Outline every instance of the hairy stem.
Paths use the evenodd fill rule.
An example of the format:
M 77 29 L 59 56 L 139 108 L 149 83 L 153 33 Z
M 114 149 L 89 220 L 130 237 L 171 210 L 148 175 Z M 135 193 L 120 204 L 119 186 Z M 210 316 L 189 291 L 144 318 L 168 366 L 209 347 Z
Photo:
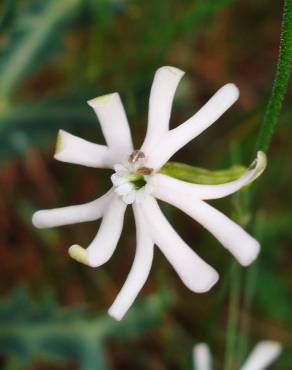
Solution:
M 287 88 L 291 71 L 292 53 L 292 0 L 285 0 L 284 4 L 281 37 L 278 62 L 273 86 L 257 141 L 256 150 L 260 150 L 267 151 L 268 149 L 277 124 L 282 104 Z M 242 312 L 243 312 L 239 342 L 239 356 L 241 360 L 246 355 L 249 335 L 249 319 L 255 292 L 257 279 L 258 261 L 252 267 L 247 270 L 245 280 Z M 261 231 L 259 225 L 259 220 L 255 218 L 255 233 L 257 238 L 261 240 Z
M 283 14 L 281 37 L 279 55 L 277 68 L 273 86 L 264 117 L 257 141 L 256 148 L 258 150 L 268 151 L 268 149 L 277 124 L 283 101 L 287 88 L 291 71 L 292 53 L 292 0 L 285 0 Z M 239 341 L 240 358 L 246 355 L 248 342 L 249 330 L 249 317 L 256 286 L 258 263 L 257 261 L 256 264 L 247 270 L 244 287 L 243 300 L 243 316 L 241 324 L 241 331 Z M 255 228 L 256 235 L 260 240 L 261 236 L 261 233 L 259 220 L 255 219 Z
M 261 127 L 256 145 L 256 149 L 259 150 L 267 151 L 277 124 L 282 104 L 283 99 L 287 90 L 288 83 L 291 70 L 292 54 L 292 0 L 285 0 L 283 14 L 281 37 L 279 55 L 275 78 L 272 90 Z

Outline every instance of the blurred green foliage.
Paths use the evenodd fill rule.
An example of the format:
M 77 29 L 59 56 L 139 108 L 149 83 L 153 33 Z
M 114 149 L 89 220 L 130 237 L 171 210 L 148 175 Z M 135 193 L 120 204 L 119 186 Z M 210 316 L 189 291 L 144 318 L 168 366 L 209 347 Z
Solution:
M 53 295 L 47 293 L 37 304 L 33 304 L 29 298 L 27 289 L 22 287 L 15 290 L 9 299 L 0 303 L 0 349 L 9 357 L 5 369 L 23 368 L 40 359 L 55 363 L 67 361 L 78 361 L 81 370 L 106 370 L 111 368 L 106 357 L 105 342 L 111 338 L 121 338 L 125 341 L 130 337 L 136 337 L 146 331 L 155 328 L 161 321 L 162 314 L 169 303 L 169 296 L 163 294 L 149 297 L 143 301 L 139 302 L 125 320 L 117 322 L 105 314 L 98 316 L 89 316 L 85 309 L 75 308 L 65 309 L 59 306 Z
M 1 26 L 5 31 L 4 46 L 0 52 L 1 57 L 0 68 L 1 81 L 0 86 L 0 128 L 1 140 L 0 159 L 15 153 L 21 153 L 29 147 L 39 145 L 56 133 L 57 127 L 71 127 L 96 124 L 84 103 L 95 79 L 100 76 L 99 70 L 106 76 L 114 71 L 116 67 L 113 56 L 109 56 L 112 61 L 109 65 L 107 58 L 101 58 L 102 52 L 106 53 L 108 48 L 112 53 L 111 46 L 107 46 L 107 39 L 111 42 L 110 26 L 115 23 L 115 16 L 127 11 L 127 5 L 131 11 L 131 2 L 110 0 L 48 0 L 43 2 L 35 1 L 27 2 L 7 1 Z M 133 51 L 133 56 L 144 68 L 131 75 L 129 90 L 141 90 L 145 77 L 150 79 L 153 71 L 161 62 L 171 46 L 171 42 L 176 34 L 192 31 L 222 7 L 232 2 L 232 0 L 215 0 L 211 2 L 199 1 L 185 9 L 185 3 L 176 19 L 172 19 L 168 2 L 164 0 L 160 2 L 151 1 L 144 5 L 149 18 L 153 24 L 148 26 L 145 33 L 146 24 L 137 32 L 141 38 Z M 66 90 L 75 92 L 79 81 L 81 90 L 64 98 L 49 94 L 45 100 L 19 99 L 19 88 L 31 73 L 40 69 L 43 62 L 47 62 L 63 51 L 70 53 L 70 45 L 64 45 L 66 41 L 64 35 L 66 31 L 72 32 L 72 18 L 76 21 L 80 28 L 88 28 L 89 35 L 80 35 L 85 38 L 89 36 L 89 40 L 79 40 L 87 44 L 80 55 L 75 56 L 82 63 L 78 72 L 73 70 L 63 70 L 68 76 Z M 148 64 L 145 72 L 144 58 L 153 50 L 155 54 L 151 58 L 151 66 Z M 127 64 L 129 55 L 125 54 L 119 61 L 119 66 Z M 155 23 L 160 22 L 159 38 L 156 37 Z M 139 6 L 134 3 L 132 11 L 139 11 Z M 118 24 L 119 32 L 123 32 L 123 25 Z M 70 72 L 75 75 L 76 79 L 69 78 Z M 60 62 L 69 63 L 66 58 Z M 91 94 L 99 94 L 96 90 Z M 130 33 L 127 28 L 125 33 Z
M 282 3 L 269 0 L 170 0 L 140 2 L 133 0 L 9 0 L 1 2 L 0 28 L 0 245 L 1 293 L 11 297 L 9 302 L 0 305 L 0 367 L 8 369 L 75 369 L 74 360 L 87 370 L 111 366 L 115 369 L 172 369 L 191 370 L 191 348 L 195 342 L 207 341 L 216 352 L 216 369 L 222 368 L 227 316 L 227 294 L 231 256 L 194 222 L 170 207 L 164 206 L 165 212 L 178 231 L 199 254 L 220 272 L 221 280 L 211 293 L 196 296 L 184 288 L 163 258 L 157 252 L 151 276 L 143 291 L 150 299 L 134 306 L 125 321 L 118 325 L 103 314 L 121 287 L 132 261 L 135 241 L 131 219 L 126 221 L 125 232 L 114 258 L 108 265 L 97 270 L 90 270 L 69 260 L 66 251 L 67 246 L 77 241 L 84 246 L 96 231 L 96 225 L 86 224 L 44 231 L 33 230 L 29 217 L 35 208 L 59 206 L 91 200 L 108 187 L 105 176 L 93 170 L 52 162 L 54 138 L 60 127 L 97 143 L 103 140 L 96 118 L 85 103 L 88 98 L 114 91 L 121 92 L 136 143 L 144 137 L 149 90 L 155 69 L 167 63 L 188 71 L 177 92 L 171 125 L 180 123 L 194 112 L 215 90 L 226 82 L 233 81 L 240 87 L 241 97 L 236 106 L 205 134 L 183 150 L 175 160 L 193 165 L 214 168 L 229 168 L 233 144 L 241 151 L 237 165 L 248 164 L 252 158 L 258 130 L 271 88 L 278 54 Z M 273 368 L 286 370 L 292 367 L 291 314 L 292 310 L 291 245 L 292 200 L 291 183 L 291 89 L 290 87 L 279 126 L 270 150 L 268 167 L 255 189 L 242 195 L 246 203 L 246 220 L 258 220 L 247 225 L 262 242 L 262 251 L 255 270 L 256 282 L 253 287 L 254 302 L 251 308 L 249 350 L 259 339 L 273 339 L 282 342 L 286 349 Z M 34 305 L 26 292 L 13 293 L 15 288 L 24 282 L 29 284 L 32 297 L 45 297 Z M 218 206 L 230 215 L 237 203 L 233 200 L 218 201 Z M 174 290 L 176 299 L 171 306 L 164 305 L 164 294 L 170 286 Z M 89 311 L 75 310 L 74 306 L 88 302 Z M 57 357 L 71 362 L 67 365 L 53 365 Z M 249 277 L 242 268 L 239 275 L 244 282 Z M 57 299 L 49 298 L 52 289 Z M 157 296 L 148 295 L 153 291 L 158 291 Z M 100 359 L 109 365 L 97 364 Z M 244 311 L 239 317 L 244 323 Z

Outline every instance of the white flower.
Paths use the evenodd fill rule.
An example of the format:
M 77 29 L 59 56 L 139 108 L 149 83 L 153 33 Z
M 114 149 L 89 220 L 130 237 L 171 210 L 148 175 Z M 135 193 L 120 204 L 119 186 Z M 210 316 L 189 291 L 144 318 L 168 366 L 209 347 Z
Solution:
M 93 167 L 114 169 L 115 173 L 111 177 L 114 186 L 103 196 L 89 203 L 62 208 L 38 211 L 33 216 L 33 224 L 38 228 L 50 227 L 102 219 L 99 231 L 87 249 L 75 244 L 69 248 L 69 255 L 78 261 L 93 267 L 100 266 L 109 260 L 115 249 L 122 231 L 124 216 L 127 205 L 132 204 L 136 226 L 137 249 L 132 268 L 124 285 L 108 313 L 118 320 L 122 318 L 133 302 L 146 281 L 152 265 L 154 244 L 158 246 L 188 288 L 196 293 L 207 292 L 218 280 L 218 273 L 197 255 L 180 237 L 168 222 L 159 207 L 156 198 L 174 205 L 192 217 L 213 234 L 238 260 L 243 265 L 249 265 L 257 256 L 260 248 L 259 243 L 236 224 L 204 201 L 208 199 L 217 199 L 231 194 L 250 182 L 262 172 L 266 164 L 265 155 L 259 152 L 256 160 L 243 176 L 232 182 L 219 185 L 203 185 L 187 183 L 159 173 L 160 168 L 181 148 L 211 125 L 238 99 L 239 91 L 233 83 L 225 85 L 193 116 L 180 126 L 170 130 L 169 123 L 172 103 L 177 85 L 183 75 L 182 71 L 173 67 L 162 67 L 156 72 L 150 95 L 148 128 L 141 150 L 134 150 L 128 122 L 118 92 L 91 100 L 88 103 L 94 110 L 100 122 L 107 145 L 95 144 L 60 130 L 57 142 L 55 158 L 60 161 Z
M 282 350 L 282 347 L 280 343 L 273 341 L 269 341 L 265 340 L 267 341 L 262 341 L 257 344 L 245 362 L 240 368 L 239 370 L 263 370 L 270 366 L 277 358 L 280 354 Z M 203 343 L 200 343 L 193 348 L 193 354 L 194 370 L 212 370 L 212 360 L 210 350 L 207 344 Z

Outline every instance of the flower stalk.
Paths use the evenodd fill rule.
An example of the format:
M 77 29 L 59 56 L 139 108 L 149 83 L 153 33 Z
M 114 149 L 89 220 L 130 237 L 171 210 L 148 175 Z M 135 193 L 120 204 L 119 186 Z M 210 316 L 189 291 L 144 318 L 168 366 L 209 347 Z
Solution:
M 286 92 L 291 71 L 292 53 L 292 0 L 285 0 L 284 6 L 280 46 L 278 62 L 273 86 L 256 144 L 256 150 L 260 150 L 267 151 L 276 127 L 281 109 L 283 100 Z M 232 276 L 230 289 L 229 318 L 227 332 L 226 343 L 225 370 L 232 370 L 234 367 L 234 363 L 236 355 L 235 346 L 237 338 L 239 311 L 240 287 L 240 282 L 237 269 L 240 268 L 231 266 Z M 238 340 L 239 360 L 245 354 L 248 342 L 249 322 L 249 316 L 252 304 L 256 284 L 257 270 L 257 265 L 253 265 L 246 273 L 246 279 L 244 287 L 243 314 L 242 318 L 240 335 Z M 235 279 L 238 279 L 236 284 Z
M 279 117 L 283 101 L 286 93 L 291 72 L 292 52 L 292 0 L 285 0 L 284 4 L 280 43 L 279 54 L 275 77 L 272 89 L 258 136 L 256 144 L 256 150 L 268 151 L 274 132 L 279 120 Z M 241 325 L 241 331 L 239 340 L 240 358 L 245 355 L 248 343 L 249 335 L 249 318 L 254 296 L 254 292 L 256 288 L 257 278 L 257 273 L 258 267 L 256 262 L 247 272 L 243 289 L 243 302 L 242 309 L 243 317 Z M 255 217 L 255 232 L 257 237 L 261 238 L 261 229 L 259 220 Z
M 269 147 L 275 128 L 278 123 L 283 100 L 287 89 L 291 71 L 292 55 L 292 0 L 285 0 L 284 5 L 282 26 L 280 46 L 278 62 L 273 86 L 264 117 L 256 144 L 256 150 L 260 150 L 267 151 Z
M 226 348 L 224 364 L 224 370 L 231 370 L 235 369 L 236 359 L 237 338 L 239 317 L 240 307 L 240 297 L 241 275 L 241 270 L 240 266 L 233 261 L 231 265 L 230 274 L 230 282 L 229 299 L 228 316 L 228 320 L 226 338 Z

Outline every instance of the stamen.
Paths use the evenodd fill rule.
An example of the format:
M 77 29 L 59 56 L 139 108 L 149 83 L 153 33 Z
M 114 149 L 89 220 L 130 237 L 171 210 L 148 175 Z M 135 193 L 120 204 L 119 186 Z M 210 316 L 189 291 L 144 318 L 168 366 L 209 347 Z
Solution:
M 144 153 L 139 150 L 135 150 L 128 158 L 128 163 L 124 163 L 123 165 L 116 164 L 114 168 L 116 172 L 110 177 L 115 188 L 115 192 L 119 195 L 126 204 L 132 204 L 137 201 L 137 202 L 141 202 L 146 196 L 152 192 L 152 188 L 148 183 L 148 176 L 152 175 L 154 169 L 144 166 L 144 162 L 146 157 Z
M 137 172 L 137 173 L 145 176 L 150 175 L 152 175 L 150 174 L 154 171 L 152 170 L 154 169 L 146 167 L 142 167 L 138 169 Z
M 128 160 L 130 164 L 131 163 L 134 163 L 138 161 L 139 159 L 143 159 L 145 158 L 145 154 L 139 150 L 134 150 L 131 155 L 130 155 Z

